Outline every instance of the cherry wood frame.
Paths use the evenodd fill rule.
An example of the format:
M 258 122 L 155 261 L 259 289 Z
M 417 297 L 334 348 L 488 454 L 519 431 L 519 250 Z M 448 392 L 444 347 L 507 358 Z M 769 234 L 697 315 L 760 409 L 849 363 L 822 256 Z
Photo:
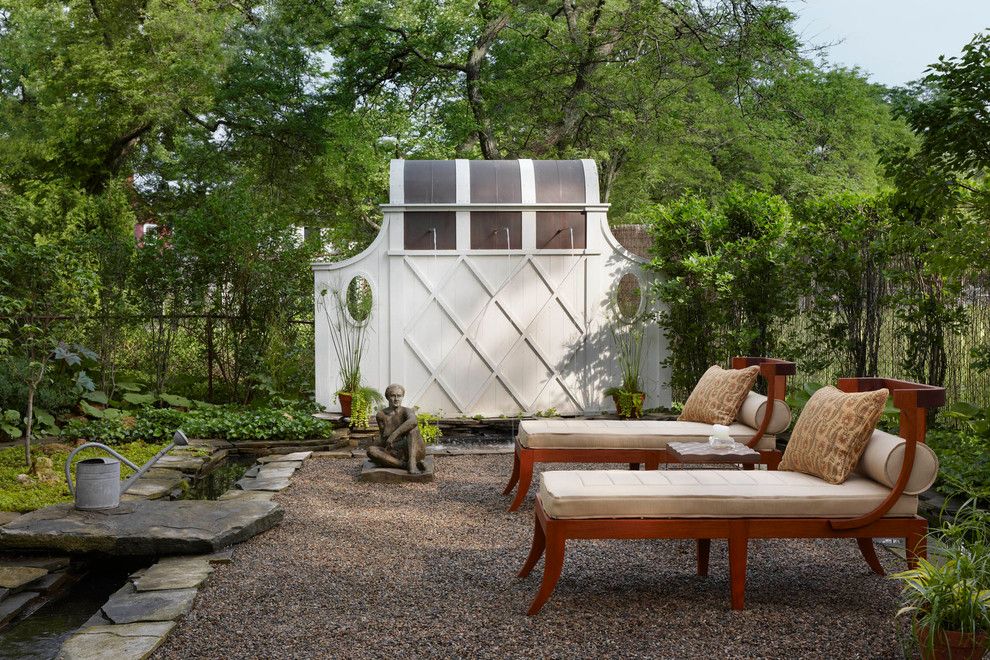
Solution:
M 517 511 L 527 496 L 532 480 L 534 463 L 628 463 L 631 469 L 638 470 L 641 463 L 649 470 L 656 470 L 661 463 L 677 463 L 679 459 L 665 448 L 642 449 L 548 448 L 529 448 L 521 446 L 518 437 L 515 442 L 513 469 L 508 483 L 503 491 L 503 495 L 509 495 L 518 484 L 518 489 L 508 511 Z M 796 363 L 771 358 L 736 356 L 731 361 L 732 368 L 739 369 L 755 365 L 760 366 L 760 374 L 767 383 L 768 404 L 762 422 L 754 435 L 745 443 L 753 449 L 765 434 L 773 412 L 773 401 L 786 397 L 786 377 L 796 373 Z M 760 464 L 766 464 L 769 469 L 776 469 L 782 457 L 780 450 L 760 450 Z
M 695 539 L 697 546 L 697 574 L 703 576 L 708 574 L 710 543 L 712 538 L 725 538 L 728 542 L 732 610 L 744 609 L 747 549 L 749 539 L 784 538 L 855 538 L 860 551 L 870 568 L 879 575 L 885 574 L 876 554 L 873 537 L 901 537 L 905 539 L 908 567 L 916 566 L 918 558 L 926 557 L 927 521 L 921 517 L 884 517 L 901 495 L 911 473 L 918 441 L 924 443 L 926 411 L 945 404 L 945 389 L 904 381 L 876 378 L 842 378 L 837 386 L 846 392 L 869 391 L 885 387 L 893 393 L 895 406 L 900 410 L 900 435 L 906 440 L 905 455 L 899 477 L 887 498 L 873 510 L 853 518 L 643 518 L 555 519 L 547 515 L 539 498 L 536 503 L 534 536 L 530 552 L 518 577 L 527 577 L 541 557 L 546 557 L 541 586 L 528 611 L 529 615 L 536 615 L 551 596 L 562 570 L 566 541 L 570 539 Z

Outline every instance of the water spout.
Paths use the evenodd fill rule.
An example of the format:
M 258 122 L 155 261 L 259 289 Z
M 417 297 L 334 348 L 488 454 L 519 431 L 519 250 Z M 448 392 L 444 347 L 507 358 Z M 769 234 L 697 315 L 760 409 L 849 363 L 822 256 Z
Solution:
M 436 228 L 430 228 L 427 232 L 432 234 L 433 244 L 433 249 L 435 253 L 437 250 L 437 232 Z
M 507 227 L 500 228 L 494 229 L 492 233 L 496 234 L 500 231 L 504 231 L 506 240 L 506 249 L 511 249 L 510 234 L 510 229 Z

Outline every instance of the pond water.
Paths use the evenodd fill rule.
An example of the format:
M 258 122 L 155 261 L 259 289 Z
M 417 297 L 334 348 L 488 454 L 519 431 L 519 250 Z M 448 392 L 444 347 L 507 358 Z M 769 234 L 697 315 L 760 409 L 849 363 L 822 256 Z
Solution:
M 129 574 L 150 562 L 133 562 L 116 557 L 111 559 L 94 560 L 79 580 L 54 600 L 50 601 L 26 618 L 7 627 L 0 631 L 0 658 L 15 658 L 27 660 L 48 660 L 56 657 L 64 641 L 98 611 L 113 593 L 123 586 Z
M 220 466 L 201 478 L 195 481 L 183 495 L 182 499 L 209 500 L 215 500 L 232 487 L 257 460 L 256 456 L 249 456 L 229 455 Z

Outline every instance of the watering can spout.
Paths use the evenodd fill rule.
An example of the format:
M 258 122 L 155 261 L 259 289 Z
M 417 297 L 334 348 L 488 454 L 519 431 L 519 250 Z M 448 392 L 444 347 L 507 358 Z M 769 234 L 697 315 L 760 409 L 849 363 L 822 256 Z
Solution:
M 173 448 L 177 446 L 188 446 L 188 439 L 182 431 L 179 430 L 174 433 L 172 442 L 160 451 L 144 465 L 137 469 L 135 473 L 121 484 L 120 493 L 122 494 L 128 490 L 133 484 L 138 479 L 142 476 L 160 459 Z

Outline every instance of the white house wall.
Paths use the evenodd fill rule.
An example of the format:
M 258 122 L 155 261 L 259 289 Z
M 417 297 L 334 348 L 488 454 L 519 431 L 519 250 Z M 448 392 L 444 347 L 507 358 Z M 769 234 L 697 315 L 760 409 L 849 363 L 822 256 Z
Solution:
M 373 301 L 368 347 L 361 362 L 364 382 L 382 391 L 391 381 L 405 385 L 408 405 L 445 416 L 530 414 L 553 408 L 562 413 L 592 413 L 613 408 L 601 391 L 621 381 L 605 319 L 606 308 L 623 274 L 634 273 L 645 285 L 653 276 L 643 268 L 644 260 L 623 249 L 608 230 L 607 205 L 599 204 L 597 175 L 593 161 L 582 161 L 587 189 L 583 203 L 536 204 L 532 161 L 519 161 L 521 204 L 471 204 L 469 161 L 455 161 L 456 199 L 446 204 L 405 204 L 403 161 L 392 161 L 390 203 L 383 206 L 384 219 L 381 233 L 364 252 L 344 262 L 313 264 L 316 296 L 316 400 L 331 410 L 340 410 L 334 396 L 341 383 L 320 300 L 322 290 L 343 289 L 358 274 L 371 284 Z M 452 250 L 405 250 L 402 215 L 409 210 L 456 211 L 456 247 Z M 471 211 L 513 210 L 522 212 L 522 244 L 509 250 L 470 250 Z M 587 212 L 585 249 L 536 249 L 536 211 L 576 209 Z M 647 406 L 670 405 L 669 376 L 659 365 L 667 350 L 658 327 L 650 325 L 647 331 L 648 350 L 644 358 L 642 383 L 647 394 Z

